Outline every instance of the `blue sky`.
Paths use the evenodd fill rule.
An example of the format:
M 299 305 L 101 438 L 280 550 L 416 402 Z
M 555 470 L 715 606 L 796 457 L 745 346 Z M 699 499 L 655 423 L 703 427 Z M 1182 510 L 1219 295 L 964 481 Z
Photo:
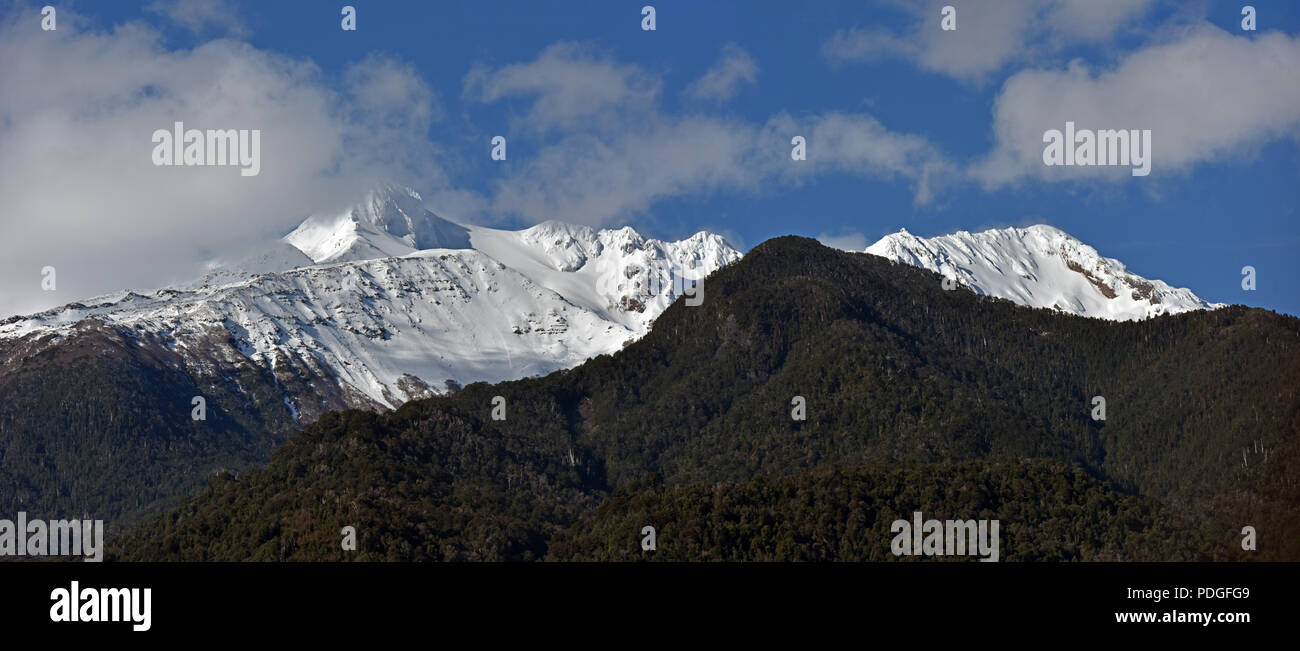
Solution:
M 180 261 L 247 245 L 227 232 L 247 231 L 242 221 L 222 230 L 185 224 L 186 197 L 219 215 L 250 214 L 261 235 L 285 231 L 301 215 L 283 214 L 307 192 L 322 205 L 348 197 L 351 181 L 389 176 L 420 189 L 433 209 L 456 219 L 516 228 L 553 217 L 600 226 L 632 225 L 646 235 L 675 239 L 705 228 L 722 232 L 744 249 L 788 232 L 862 247 L 901 227 L 921 236 L 1038 223 L 1054 224 L 1142 275 L 1190 288 L 1203 298 L 1300 314 L 1297 207 L 1300 196 L 1299 4 L 1256 1 L 1258 31 L 1241 31 L 1241 2 L 854 2 L 594 1 L 582 2 L 200 2 L 187 0 L 132 7 L 124 3 L 58 2 L 61 38 L 110 58 L 130 45 L 114 39 L 155 40 L 122 56 L 126 68 L 157 72 L 163 93 L 195 92 L 174 69 L 215 70 L 205 58 L 258 61 L 252 87 L 259 95 L 229 105 L 233 127 L 263 119 L 244 110 L 287 87 L 285 104 L 323 105 L 321 123 L 363 114 L 378 146 L 342 127 L 322 126 L 321 142 L 339 136 L 328 165 L 276 156 L 274 133 L 266 126 L 268 179 L 252 189 L 169 198 L 157 224 L 177 249 L 152 266 L 181 269 Z M 1147 176 L 1025 165 L 1025 156 L 1041 151 L 1042 127 L 1072 118 L 1096 128 L 1151 128 L 1155 135 L 1152 172 Z M 62 67 L 92 66 L 87 60 L 43 52 L 38 62 L 19 61 L 54 87 L 32 103 L 59 96 Z M 8 4 L 5 34 L 32 40 L 41 2 Z M 809 136 L 808 162 L 789 161 L 791 135 Z M 957 6 L 957 32 L 939 30 L 941 5 Z M 489 139 L 508 137 L 508 160 L 489 160 Z M 341 31 L 339 6 L 356 6 L 358 30 Z M 1258 290 L 1242 291 L 1241 268 L 1256 267 Z M 641 30 L 643 4 L 656 7 L 656 31 Z M 147 285 L 150 264 L 121 280 Z M 125 73 L 123 84 L 155 87 L 145 76 Z M 384 84 L 366 86 L 368 73 L 385 70 Z M 205 100 L 219 119 L 225 95 Z M 104 197 L 83 210 L 115 210 Z M 313 185 L 327 176 L 338 196 Z M 367 98 L 386 103 L 377 119 Z M 88 106 L 113 105 L 91 95 Z M 304 118 L 302 142 L 313 142 Z

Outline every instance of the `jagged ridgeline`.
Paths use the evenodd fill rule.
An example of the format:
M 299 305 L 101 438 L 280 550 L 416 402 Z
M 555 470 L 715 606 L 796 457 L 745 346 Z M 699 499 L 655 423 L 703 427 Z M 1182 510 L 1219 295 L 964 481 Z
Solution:
M 622 351 L 546 377 L 492 385 L 474 384 L 455 394 L 412 402 L 389 414 L 349 411 L 327 415 L 274 453 L 269 467 L 217 480 L 206 492 L 136 531 L 114 554 L 122 559 L 359 559 L 425 560 L 442 559 L 890 559 L 888 522 L 917 510 L 939 517 L 1000 519 L 1005 543 L 1002 560 L 1300 559 L 1300 476 L 1296 452 L 1300 397 L 1300 320 L 1241 306 L 1121 323 L 1061 315 L 943 288 L 935 274 L 873 256 L 836 251 L 800 237 L 772 239 L 706 279 L 703 305 L 674 304 L 655 322 L 649 335 Z M 658 551 L 643 556 L 639 543 L 643 524 L 659 528 Z M 342 552 L 339 531 L 344 525 L 357 528 L 358 551 Z M 1250 525 L 1258 531 L 1258 551 L 1241 550 L 1241 528 Z M 791 419 L 792 397 L 806 399 L 807 420 Z M 491 419 L 493 397 L 506 399 L 506 420 Z M 1092 419 L 1092 397 L 1106 399 L 1106 420 Z

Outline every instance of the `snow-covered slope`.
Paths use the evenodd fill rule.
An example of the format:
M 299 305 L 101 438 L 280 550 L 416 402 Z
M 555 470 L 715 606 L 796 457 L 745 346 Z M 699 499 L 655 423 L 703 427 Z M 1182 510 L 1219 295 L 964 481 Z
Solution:
M 208 263 L 208 270 L 199 280 L 186 284 L 183 288 L 194 288 L 206 285 L 220 285 L 246 279 L 259 274 L 272 273 L 315 264 L 311 258 L 292 245 L 282 240 L 235 258 L 213 260 Z
M 1026 306 L 1049 308 L 1073 314 L 1121 321 L 1142 319 L 1158 315 L 1222 307 L 1199 298 L 1188 289 L 1173 287 L 1159 280 L 1149 280 L 1128 272 L 1124 264 L 1114 259 L 1103 257 L 1094 249 L 1062 231 L 1046 224 L 1023 228 L 995 229 L 977 233 L 962 232 L 931 238 L 918 238 L 905 230 L 886 236 L 868 248 L 866 252 L 936 272 L 981 294 L 1001 297 Z
M 548 373 L 618 349 L 648 332 L 654 319 L 683 292 L 683 285 L 741 257 L 721 236 L 702 232 L 676 243 L 645 238 L 632 229 L 602 230 L 550 221 L 517 232 L 452 223 L 425 209 L 419 196 L 406 188 L 384 187 L 340 215 L 309 217 L 287 236 L 237 259 L 214 262 L 203 277 L 190 284 L 149 292 L 125 291 L 0 323 L 0 339 L 31 338 L 24 350 L 41 351 L 79 333 L 110 330 L 240 386 L 242 372 L 265 372 L 294 412 L 315 415 L 340 406 L 390 406 L 476 381 L 494 382 Z M 866 251 L 946 275 L 980 293 L 1082 315 L 1121 320 L 1214 307 L 1186 290 L 1143 279 L 1056 228 L 1035 226 L 921 239 L 902 231 L 882 239 Z
M 455 249 L 471 248 L 466 227 L 445 220 L 423 207 L 421 196 L 409 189 L 393 186 L 388 186 L 370 193 L 362 203 L 339 215 L 310 217 L 283 239 L 317 263 L 352 261 L 406 255 L 416 251 L 438 248 Z
M 332 377 L 355 406 L 391 406 L 476 381 L 500 381 L 548 373 L 618 349 L 649 331 L 652 320 L 682 292 L 674 277 L 700 278 L 741 256 L 719 236 L 702 232 L 676 243 L 644 238 L 630 228 L 602 231 L 550 221 L 519 232 L 453 224 L 424 209 L 417 194 L 405 189 L 384 187 L 341 216 L 309 218 L 280 242 L 239 260 L 215 264 L 203 278 L 190 285 L 147 293 L 123 292 L 0 323 L 0 339 L 53 332 L 67 337 L 88 319 L 127 329 L 176 351 L 211 343 L 215 332 L 224 332 L 247 361 L 273 372 L 282 363 L 312 370 L 312 377 Z

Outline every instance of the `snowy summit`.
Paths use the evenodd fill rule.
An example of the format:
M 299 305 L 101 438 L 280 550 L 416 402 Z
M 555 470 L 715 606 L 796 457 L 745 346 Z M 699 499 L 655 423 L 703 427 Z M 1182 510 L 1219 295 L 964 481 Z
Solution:
M 1024 228 L 993 229 L 977 233 L 963 231 L 932 238 L 916 237 L 905 230 L 886 236 L 866 249 L 868 253 L 927 269 L 954 280 L 980 294 L 1005 298 L 1026 306 L 1047 308 L 1078 315 L 1121 321 L 1145 319 L 1157 315 L 1223 307 L 1199 298 L 1188 289 L 1172 287 L 1161 280 L 1149 280 L 1128 271 L 1123 263 L 1100 255 L 1096 250 L 1059 229 L 1044 224 Z
M 142 293 L 123 292 L 0 323 L 0 338 L 47 334 L 70 336 L 89 323 L 130 329 L 143 341 L 159 341 L 170 350 L 199 360 L 216 357 L 238 366 L 250 363 L 277 374 L 296 368 L 309 376 L 330 378 L 349 407 L 390 407 L 477 381 L 497 382 L 549 373 L 619 349 L 648 332 L 654 319 L 681 294 L 672 277 L 699 278 L 742 256 L 720 236 L 703 232 L 675 243 L 646 238 L 630 228 L 600 230 L 549 221 L 518 232 L 457 224 L 426 210 L 418 194 L 403 187 L 383 187 L 341 214 L 309 217 L 283 239 L 240 260 L 214 265 L 203 278 L 187 286 Z

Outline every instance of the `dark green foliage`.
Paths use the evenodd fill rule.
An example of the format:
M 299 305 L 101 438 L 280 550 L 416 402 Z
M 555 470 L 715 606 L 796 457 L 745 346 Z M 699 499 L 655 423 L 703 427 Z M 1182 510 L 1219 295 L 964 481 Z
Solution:
M 96 328 L 27 357 L 13 348 L 34 343 L 27 340 L 0 343 L 0 360 L 6 367 L 0 378 L 0 518 L 12 518 L 22 510 L 32 519 L 102 518 L 110 535 L 118 534 L 144 516 L 178 504 L 183 496 L 197 494 L 214 472 L 259 464 L 296 429 L 288 409 L 272 389 L 276 381 L 249 368 L 240 377 L 221 378 L 187 374 L 178 357 L 157 342 L 138 340 L 131 331 Z M 206 397 L 206 422 L 191 419 L 193 396 Z
M 442 409 L 418 409 L 408 405 L 393 416 L 353 410 L 328 414 L 287 446 L 273 454 L 270 467 L 215 481 L 202 498 L 176 509 L 134 537 L 132 558 L 156 560 L 343 560 L 341 529 L 349 525 L 357 527 L 358 550 L 347 557 L 359 560 L 536 560 L 545 555 L 547 542 L 561 524 L 570 522 L 595 503 L 586 462 L 569 461 L 567 436 L 558 425 L 540 428 L 526 437 L 496 428 L 494 421 L 466 413 L 443 399 Z M 519 418 L 557 415 L 528 413 L 523 404 L 510 406 Z
M 1015 542 L 1023 558 L 1138 558 L 1146 548 L 1155 558 L 1174 559 L 1209 553 L 1220 557 L 1300 560 L 1300 486 L 1296 454 L 1300 396 L 1300 320 L 1238 306 L 1126 324 L 1079 318 L 942 289 L 935 275 L 872 256 L 838 252 L 801 238 L 778 238 L 707 278 L 704 305 L 690 308 L 678 301 L 657 320 L 651 334 L 621 352 L 542 378 L 489 386 L 476 383 L 449 397 L 411 403 L 389 416 L 327 418 L 279 450 L 269 470 L 251 472 L 150 525 L 125 547 L 128 558 L 339 558 L 339 526 L 352 523 L 362 534 L 365 558 L 537 558 L 549 552 L 549 541 L 615 488 L 657 472 L 669 488 L 734 482 L 737 496 L 776 485 L 755 478 L 791 476 L 787 481 L 830 491 L 817 469 L 899 466 L 900 493 L 922 497 L 922 512 L 958 511 L 917 465 L 980 459 L 988 470 L 1024 458 L 1051 459 L 1074 466 L 1120 490 L 1167 506 L 1167 515 L 1119 495 L 1094 493 L 1099 484 L 1070 469 L 1065 487 L 1056 487 L 1040 470 L 1026 470 L 1027 486 L 997 484 L 987 504 L 1001 504 L 1004 527 L 1042 534 Z M 876 558 L 867 549 L 886 540 L 828 540 L 839 559 Z M 567 533 L 572 555 L 590 556 L 614 534 Z M 700 507 L 698 489 L 683 488 L 660 504 L 686 512 Z M 753 556 L 722 545 L 716 553 L 728 558 L 795 557 L 796 552 L 760 546 Z M 1157 543 L 1175 517 L 1210 547 L 1174 539 Z M 1248 524 L 1260 531 L 1260 551 L 1241 553 L 1239 530 Z M 1075 496 L 1055 511 L 1026 501 L 1057 493 Z M 487 420 L 493 395 L 508 399 L 508 421 Z M 808 421 L 791 421 L 790 400 L 798 394 L 808 401 Z M 1097 394 L 1107 398 L 1107 421 L 1092 421 L 1090 399 Z M 799 518 L 777 502 L 769 507 L 774 517 Z M 862 499 L 887 499 L 870 483 Z M 807 531 L 840 531 L 830 520 Z M 974 477 L 986 471 L 976 464 L 959 466 Z
M 1064 463 L 1043 461 L 970 462 L 817 470 L 786 476 L 764 476 L 741 484 L 691 485 L 666 488 L 651 479 L 622 487 L 551 546 L 553 560 L 606 561 L 650 560 L 661 561 L 876 561 L 927 558 L 892 554 L 888 543 L 896 536 L 890 527 L 895 520 L 912 521 L 914 511 L 921 511 L 924 519 L 1000 520 L 1000 561 L 1124 561 L 1215 560 L 1215 547 L 1146 499 L 1116 494 L 1109 486 Z M 640 533 L 645 525 L 656 526 L 657 550 L 643 552 Z M 972 561 L 972 556 L 937 557 L 933 560 Z

